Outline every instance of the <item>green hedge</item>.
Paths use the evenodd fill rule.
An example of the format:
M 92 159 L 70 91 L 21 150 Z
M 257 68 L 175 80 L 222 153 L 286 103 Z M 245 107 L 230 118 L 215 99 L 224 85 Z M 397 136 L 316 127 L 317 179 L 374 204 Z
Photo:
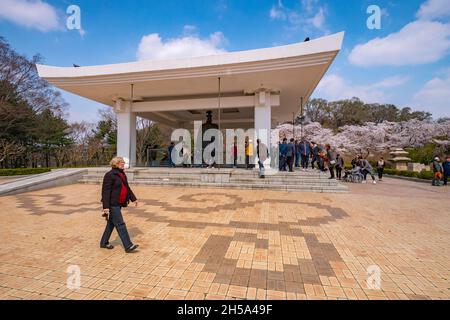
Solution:
M 421 172 L 405 171 L 386 168 L 385 167 L 384 172 L 384 173 L 390 175 L 394 175 L 406 177 L 410 177 L 422 179 L 431 180 L 433 179 L 433 173 L 430 171 L 426 171 L 424 170 Z M 352 169 L 351 165 L 347 165 L 346 164 L 345 169 L 349 170 Z
M 25 175 L 39 174 L 42 173 L 49 172 L 52 170 L 49 168 L 18 168 L 14 169 L 0 169 L 0 176 L 6 176 Z
M 424 170 L 420 172 L 406 171 L 390 169 L 386 169 L 385 168 L 384 173 L 390 175 L 394 175 L 406 177 L 420 178 L 421 179 L 432 180 L 433 178 L 433 172 Z

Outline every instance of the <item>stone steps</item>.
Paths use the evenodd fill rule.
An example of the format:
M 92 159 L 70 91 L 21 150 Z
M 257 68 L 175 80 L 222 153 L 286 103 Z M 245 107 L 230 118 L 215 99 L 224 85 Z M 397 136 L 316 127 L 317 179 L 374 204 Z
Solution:
M 273 175 L 266 173 L 265 179 L 260 179 L 258 170 L 230 169 L 214 169 L 208 170 L 204 168 L 134 168 L 127 170 L 127 174 L 130 184 L 141 185 L 193 187 L 229 188 L 248 189 L 266 189 L 290 191 L 319 192 L 348 192 L 347 187 L 338 183 L 336 180 L 329 180 L 326 173 L 315 171 L 306 172 L 298 171 L 292 173 L 286 172 L 278 172 Z M 85 176 L 78 182 L 93 184 L 101 184 L 104 175 L 110 168 L 90 168 Z
M 324 192 L 337 193 L 348 192 L 347 188 L 341 185 L 331 186 L 327 185 L 307 184 L 292 184 L 294 185 L 281 184 L 277 185 L 260 183 L 245 184 L 233 183 L 216 183 L 179 181 L 181 182 L 161 181 L 144 180 L 140 181 L 135 181 L 130 184 L 135 185 L 143 185 L 162 186 L 185 187 L 229 188 L 234 189 L 266 189 L 275 190 L 292 191 L 315 192 Z M 100 182 L 95 179 L 84 179 L 79 182 L 90 184 L 99 184 Z

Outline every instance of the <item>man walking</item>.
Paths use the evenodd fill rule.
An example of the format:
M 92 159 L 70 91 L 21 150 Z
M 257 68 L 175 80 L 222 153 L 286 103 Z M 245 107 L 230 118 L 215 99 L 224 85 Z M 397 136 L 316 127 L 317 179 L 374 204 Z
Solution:
M 138 248 L 138 244 L 133 244 L 131 240 L 125 223 L 122 214 L 121 209 L 128 206 L 129 202 L 134 202 L 136 207 L 139 205 L 136 197 L 130 187 L 128 183 L 127 177 L 124 171 L 125 163 L 124 159 L 121 157 L 114 157 L 110 163 L 112 169 L 104 175 L 101 193 L 102 197 L 101 201 L 103 206 L 103 213 L 102 215 L 107 221 L 104 232 L 100 241 L 100 248 L 111 249 L 115 247 L 109 243 L 110 237 L 115 227 L 122 242 L 124 248 L 127 253 L 132 252 Z

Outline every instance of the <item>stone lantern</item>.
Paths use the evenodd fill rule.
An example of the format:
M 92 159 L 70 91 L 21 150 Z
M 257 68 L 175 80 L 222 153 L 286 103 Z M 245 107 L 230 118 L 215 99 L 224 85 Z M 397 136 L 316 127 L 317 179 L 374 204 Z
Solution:
M 393 163 L 393 168 L 397 170 L 408 170 L 408 162 L 412 161 L 411 160 L 408 156 L 408 152 L 407 152 L 401 148 L 394 148 L 390 153 L 391 158 L 388 160 Z

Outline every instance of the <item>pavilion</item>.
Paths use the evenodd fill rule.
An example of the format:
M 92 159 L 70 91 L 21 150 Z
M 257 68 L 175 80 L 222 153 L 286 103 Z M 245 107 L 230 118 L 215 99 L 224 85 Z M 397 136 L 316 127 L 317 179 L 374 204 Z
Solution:
M 39 76 L 58 88 L 112 107 L 117 114 L 118 128 L 117 155 L 130 159 L 130 166 L 136 166 L 136 116 L 142 117 L 175 128 L 192 128 L 194 121 L 204 121 L 206 110 L 213 110 L 213 120 L 219 123 L 220 129 L 233 128 L 249 128 L 269 130 L 284 122 L 291 121 L 299 114 L 303 103 L 307 101 L 341 49 L 345 32 L 335 34 L 305 42 L 269 48 L 237 52 L 233 52 L 210 56 L 169 60 L 152 60 L 106 65 L 79 67 L 60 67 L 37 65 Z M 270 146 L 270 137 L 262 137 L 265 142 Z M 219 86 L 220 82 L 220 99 L 218 99 Z

